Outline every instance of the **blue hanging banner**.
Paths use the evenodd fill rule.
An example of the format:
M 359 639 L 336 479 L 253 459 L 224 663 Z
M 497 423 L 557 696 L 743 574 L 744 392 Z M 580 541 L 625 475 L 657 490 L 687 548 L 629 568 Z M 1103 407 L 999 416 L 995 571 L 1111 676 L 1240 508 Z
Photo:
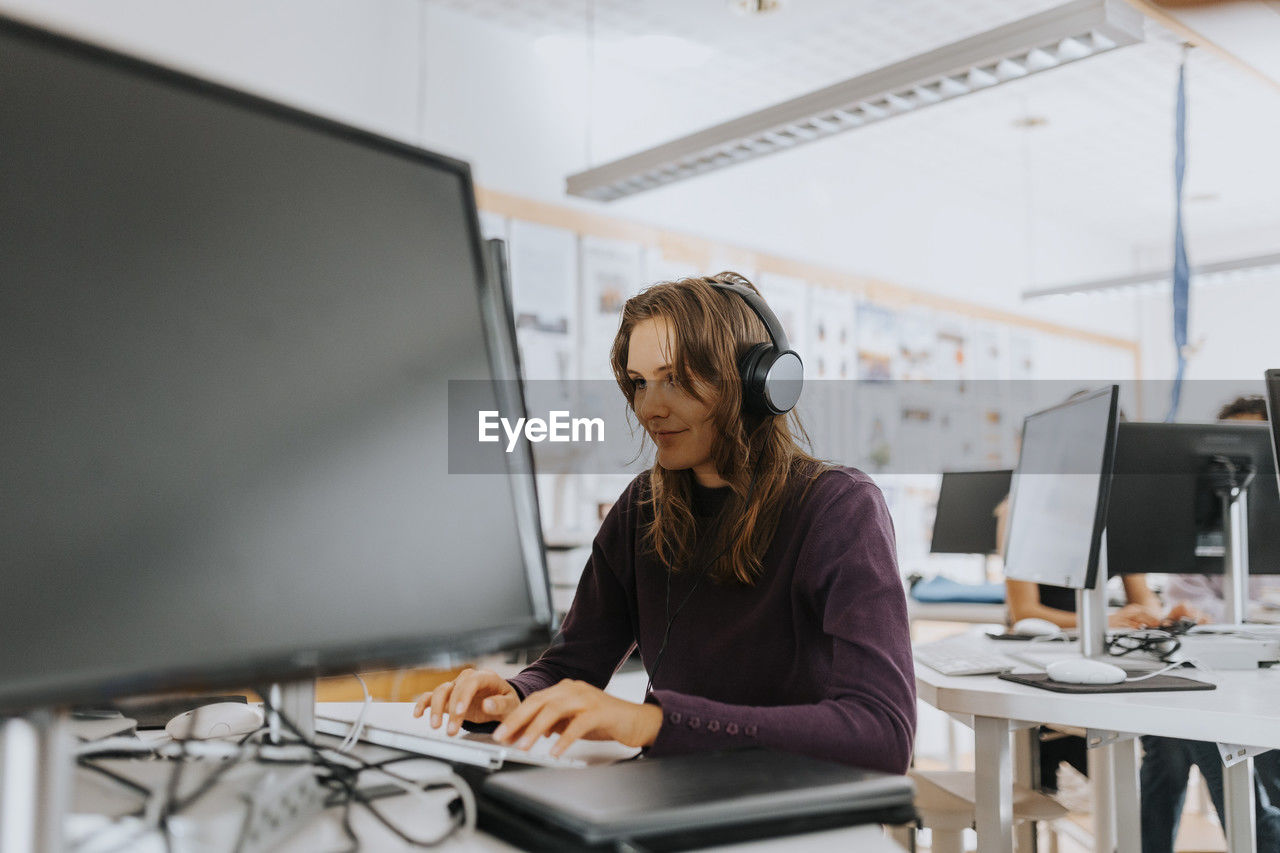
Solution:
M 1166 422 L 1174 422 L 1179 407 L 1181 390 L 1185 370 L 1188 339 L 1189 270 L 1184 239 L 1182 212 L 1184 175 L 1186 166 L 1186 141 L 1185 53 L 1179 69 L 1176 106 L 1175 211 L 1174 262 L 1172 282 L 1173 336 L 1176 353 L 1176 370 Z

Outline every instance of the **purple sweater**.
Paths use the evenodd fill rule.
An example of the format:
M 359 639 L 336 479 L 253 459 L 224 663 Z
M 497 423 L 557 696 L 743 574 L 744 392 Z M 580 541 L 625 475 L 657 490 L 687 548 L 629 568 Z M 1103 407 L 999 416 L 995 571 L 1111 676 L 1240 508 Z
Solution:
M 755 586 L 703 580 L 674 621 L 651 698 L 663 708 L 663 724 L 648 754 L 659 755 L 757 745 L 898 773 L 907 770 L 915 726 L 915 690 L 905 598 L 897 568 L 892 523 L 881 493 L 868 476 L 850 467 L 824 471 L 795 505 L 784 511 Z M 552 649 L 510 681 L 522 697 L 571 677 L 602 688 L 636 645 L 651 674 L 666 625 L 667 570 L 642 545 L 641 492 L 649 487 L 647 472 L 630 484 L 601 526 L 572 604 Z M 728 497 L 728 489 L 695 488 L 695 510 L 707 517 Z M 690 592 L 696 572 L 672 576 L 669 601 L 673 613 Z

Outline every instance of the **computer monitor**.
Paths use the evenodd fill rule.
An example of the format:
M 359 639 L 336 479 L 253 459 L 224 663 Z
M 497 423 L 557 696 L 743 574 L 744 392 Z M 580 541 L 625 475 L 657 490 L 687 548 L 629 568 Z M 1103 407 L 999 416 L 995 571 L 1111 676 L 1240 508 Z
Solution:
M 1005 574 L 1010 578 L 1076 589 L 1095 588 L 1116 440 L 1118 386 L 1110 386 L 1026 417 L 1019 460 L 1012 479 L 1010 514 L 1006 533 Z
M 1280 482 L 1280 369 L 1266 370 L 1264 377 L 1266 388 L 1266 395 L 1268 418 L 1271 431 L 1273 456 L 1276 462 L 1276 473 L 1278 485 Z
M 1108 565 L 1110 573 L 1221 574 L 1223 570 L 1223 518 L 1220 498 L 1215 494 L 1210 468 L 1214 457 L 1225 457 L 1239 467 L 1250 466 L 1255 472 L 1248 494 L 1249 573 L 1254 574 L 1280 574 L 1280 507 L 1269 428 L 1266 424 L 1237 422 L 1201 424 L 1123 423 L 1119 426 L 1114 478 L 1107 520 Z
M 540 570 L 531 475 L 451 473 L 448 390 L 451 380 L 472 380 L 492 390 L 492 409 L 516 412 L 514 356 L 485 272 L 469 168 L 460 162 L 0 18 L 0 402 L 0 709 L 76 703 L 179 685 L 232 686 L 546 643 L 551 610 L 545 574 Z M 509 458 L 513 469 L 528 472 L 527 444 Z
M 1013 471 L 1004 470 L 943 472 L 932 535 L 930 552 L 941 554 L 973 554 L 992 555 L 998 553 L 996 508 L 1009 494 Z

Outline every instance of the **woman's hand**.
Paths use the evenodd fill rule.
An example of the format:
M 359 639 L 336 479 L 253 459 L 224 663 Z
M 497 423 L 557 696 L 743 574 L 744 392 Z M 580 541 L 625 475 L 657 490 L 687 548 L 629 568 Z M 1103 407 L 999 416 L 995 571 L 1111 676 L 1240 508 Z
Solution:
M 585 682 L 566 679 L 553 686 L 532 694 L 509 714 L 493 734 L 496 741 L 514 744 L 519 748 L 528 750 L 541 736 L 557 733 L 561 736 L 550 752 L 558 757 L 578 739 L 599 740 L 614 740 L 631 747 L 650 746 L 656 738 L 662 722 L 662 710 L 654 704 L 638 704 L 616 698 Z
M 421 717 L 429 707 L 430 711 L 429 723 L 432 728 L 440 728 L 445 713 L 449 715 L 448 734 L 455 735 L 460 731 L 462 722 L 486 722 L 501 721 L 520 704 L 519 695 L 507 681 L 490 670 L 463 669 L 453 681 L 443 683 L 431 692 L 420 697 L 413 710 L 414 717 Z
M 1160 614 L 1145 606 L 1138 604 L 1128 604 L 1108 617 L 1108 626 L 1114 628 L 1137 628 L 1158 627 L 1162 620 Z
M 1207 615 L 1184 603 L 1178 603 L 1173 606 L 1165 617 L 1165 621 L 1170 622 L 1175 622 L 1181 619 L 1188 619 L 1200 624 L 1207 624 L 1210 620 Z

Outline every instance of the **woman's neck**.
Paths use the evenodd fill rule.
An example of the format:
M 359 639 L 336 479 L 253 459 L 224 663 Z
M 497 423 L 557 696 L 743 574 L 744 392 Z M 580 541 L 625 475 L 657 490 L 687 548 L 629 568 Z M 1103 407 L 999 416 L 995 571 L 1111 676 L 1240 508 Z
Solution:
M 729 485 L 728 481 L 722 478 L 711 463 L 707 462 L 702 465 L 696 466 L 692 469 L 697 484 L 705 488 L 721 488 Z

